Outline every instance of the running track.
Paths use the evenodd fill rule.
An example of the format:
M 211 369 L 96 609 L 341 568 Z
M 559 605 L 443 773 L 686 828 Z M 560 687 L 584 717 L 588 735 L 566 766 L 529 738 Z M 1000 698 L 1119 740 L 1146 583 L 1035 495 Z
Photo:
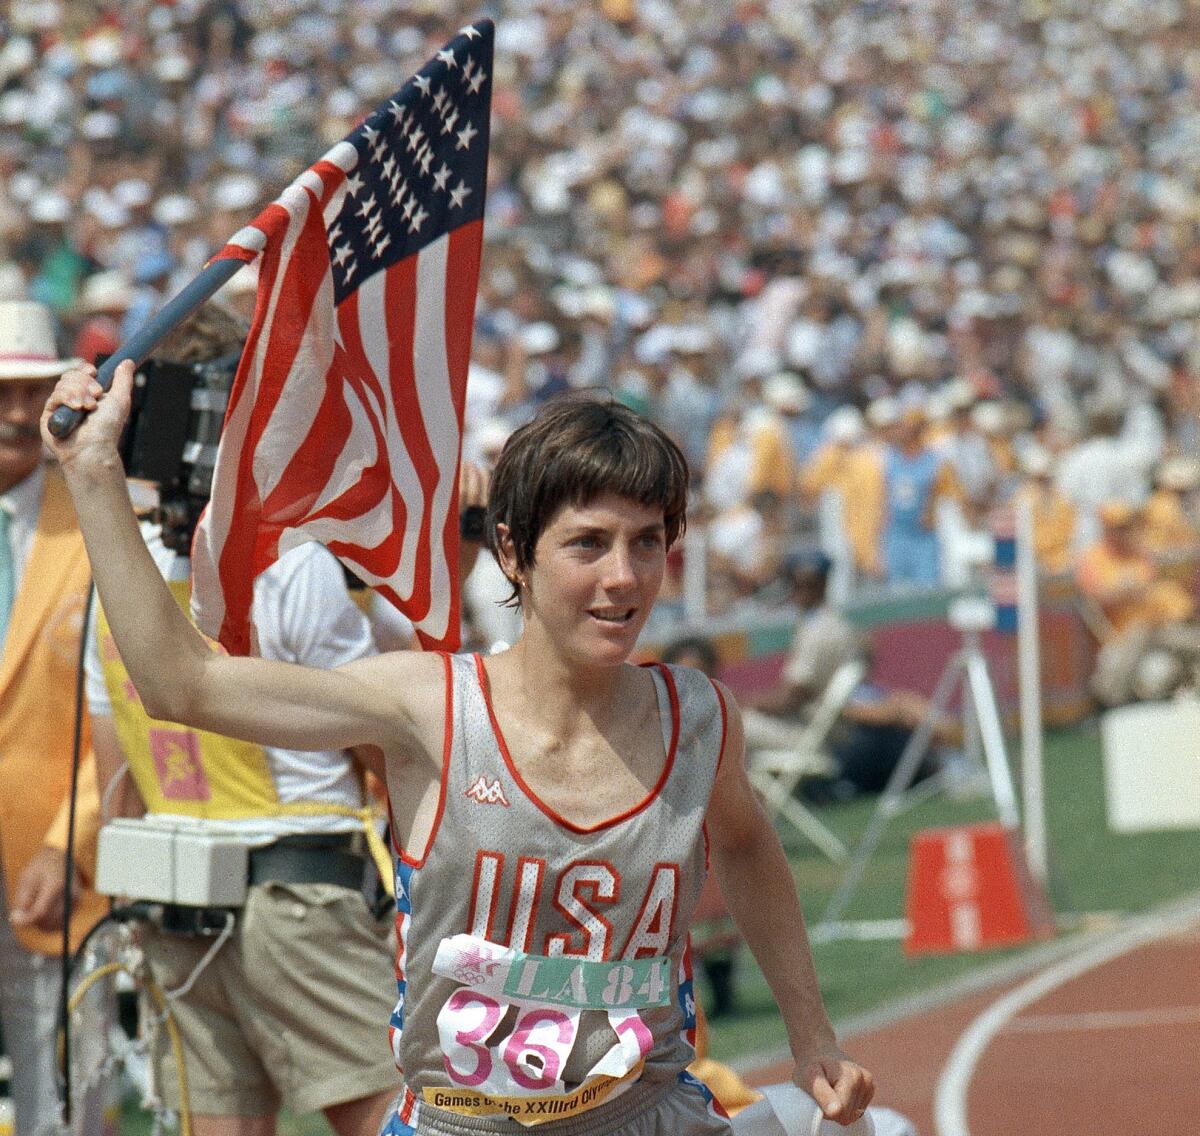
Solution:
M 1056 942 L 987 987 L 931 1005 L 893 1012 L 886 1024 L 844 1028 L 843 1041 L 849 1051 L 876 1074 L 878 1103 L 893 1107 L 913 1119 L 921 1136 L 1196 1136 L 1200 1131 L 1200 896 L 1125 923 L 1108 932 Z M 753 1085 L 787 1079 L 788 1064 L 775 1062 L 745 1075 Z

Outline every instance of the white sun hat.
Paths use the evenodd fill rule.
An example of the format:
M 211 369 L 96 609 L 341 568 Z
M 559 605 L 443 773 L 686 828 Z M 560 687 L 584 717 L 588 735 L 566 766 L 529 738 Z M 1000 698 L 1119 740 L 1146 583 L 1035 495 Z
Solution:
M 24 300 L 0 301 L 0 380 L 24 380 L 56 377 L 84 362 L 79 358 L 60 359 L 56 346 L 50 310 L 41 303 Z

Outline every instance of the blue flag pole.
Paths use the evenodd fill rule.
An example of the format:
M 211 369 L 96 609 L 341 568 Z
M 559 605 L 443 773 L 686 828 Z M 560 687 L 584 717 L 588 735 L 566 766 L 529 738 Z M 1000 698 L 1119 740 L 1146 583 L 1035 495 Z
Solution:
M 212 262 L 144 324 L 99 367 L 96 379 L 105 390 L 109 390 L 117 366 L 127 359 L 139 365 L 163 338 L 208 299 L 244 265 L 243 261 L 231 258 Z M 85 412 L 61 405 L 52 415 L 48 424 L 50 432 L 57 438 L 64 438 L 70 435 L 84 419 Z

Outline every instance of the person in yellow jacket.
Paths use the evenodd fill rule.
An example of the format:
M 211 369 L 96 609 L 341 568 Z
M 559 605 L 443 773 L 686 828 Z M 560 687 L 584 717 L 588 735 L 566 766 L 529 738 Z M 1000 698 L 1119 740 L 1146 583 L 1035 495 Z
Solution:
M 1032 511 L 1035 558 L 1041 570 L 1050 574 L 1061 574 L 1070 570 L 1073 559 L 1073 542 L 1076 524 L 1075 507 L 1054 485 L 1054 466 L 1052 454 L 1040 446 L 1033 446 L 1021 455 L 1020 466 L 1025 478 L 1014 494 L 1013 504 L 1028 502 Z
M 103 900 L 83 884 L 93 871 L 99 806 L 85 720 L 73 864 L 66 863 L 67 827 L 75 720 L 72 710 L 82 617 L 89 585 L 89 569 L 71 502 L 60 475 L 44 463 L 37 421 L 55 378 L 78 361 L 59 359 L 49 309 L 29 301 L 0 302 L 0 643 L 0 858 L 0 1024 L 13 1068 L 11 1087 L 17 1132 L 34 1136 L 59 1129 L 54 1067 L 54 1046 L 64 901 L 68 871 L 73 877 L 70 941 L 73 948 L 104 911 Z
M 1195 555 L 1200 545 L 1200 529 L 1195 516 L 1189 513 L 1188 501 L 1200 485 L 1200 461 L 1193 457 L 1173 457 L 1163 461 L 1155 472 L 1155 488 L 1144 508 L 1141 543 L 1151 557 L 1164 562 L 1176 562 Z
M 1104 616 L 1105 627 L 1092 681 L 1093 692 L 1104 705 L 1118 705 L 1136 697 L 1150 697 L 1144 663 L 1153 654 L 1167 662 L 1174 660 L 1171 675 L 1178 675 L 1182 666 L 1200 666 L 1200 626 L 1195 621 L 1197 604 L 1178 582 L 1165 578 L 1140 543 L 1140 511 L 1122 500 L 1104 501 L 1099 511 L 1104 536 L 1082 552 L 1076 566 L 1076 579 L 1082 593 Z M 1155 695 L 1167 680 L 1154 679 Z
M 879 580 L 883 574 L 880 543 L 884 503 L 883 467 L 878 452 L 867 440 L 861 414 L 854 407 L 843 407 L 831 414 L 824 425 L 825 440 L 800 475 L 800 487 L 804 496 L 815 502 L 824 496 L 836 498 L 840 510 L 842 534 L 851 552 L 855 569 L 860 578 Z

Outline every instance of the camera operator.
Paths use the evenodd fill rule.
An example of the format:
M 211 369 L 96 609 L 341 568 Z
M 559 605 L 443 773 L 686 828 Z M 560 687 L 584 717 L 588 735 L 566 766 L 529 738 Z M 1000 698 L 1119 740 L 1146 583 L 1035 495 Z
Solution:
M 250 853 L 249 895 L 224 946 L 201 968 L 226 913 L 178 909 L 162 927 L 147 927 L 142 941 L 154 979 L 166 990 L 195 981 L 172 1006 L 182 1037 L 193 1125 L 196 1136 L 272 1134 L 280 1104 L 297 1113 L 322 1111 L 338 1136 L 374 1136 L 400 1081 L 382 1029 L 395 1002 L 392 924 L 364 897 L 371 829 L 360 763 L 371 764 L 371 755 L 344 751 L 300 752 L 252 745 L 148 719 L 129 681 L 101 611 L 90 646 L 88 685 L 100 783 L 107 786 L 126 761 L 137 793 L 114 787 L 112 799 L 127 816 L 147 812 L 181 815 L 239 830 L 258 844 Z M 284 555 L 255 581 L 252 613 L 261 656 L 332 668 L 374 652 L 370 627 L 348 592 L 341 564 L 323 546 L 311 542 Z M 242 325 L 211 303 L 164 342 L 156 359 L 193 364 L 225 359 L 231 374 L 244 332 Z M 158 523 L 142 523 L 143 537 L 182 605 L 187 606 L 189 563 L 184 553 L 198 509 L 177 500 L 174 509 L 159 508 Z M 486 501 L 486 475 L 473 470 L 461 480 L 464 510 Z M 156 1056 L 170 1102 L 180 1106 L 173 1065 L 162 1052 Z M 466 540 L 468 561 L 479 551 Z M 179 926 L 184 914 L 197 925 Z

